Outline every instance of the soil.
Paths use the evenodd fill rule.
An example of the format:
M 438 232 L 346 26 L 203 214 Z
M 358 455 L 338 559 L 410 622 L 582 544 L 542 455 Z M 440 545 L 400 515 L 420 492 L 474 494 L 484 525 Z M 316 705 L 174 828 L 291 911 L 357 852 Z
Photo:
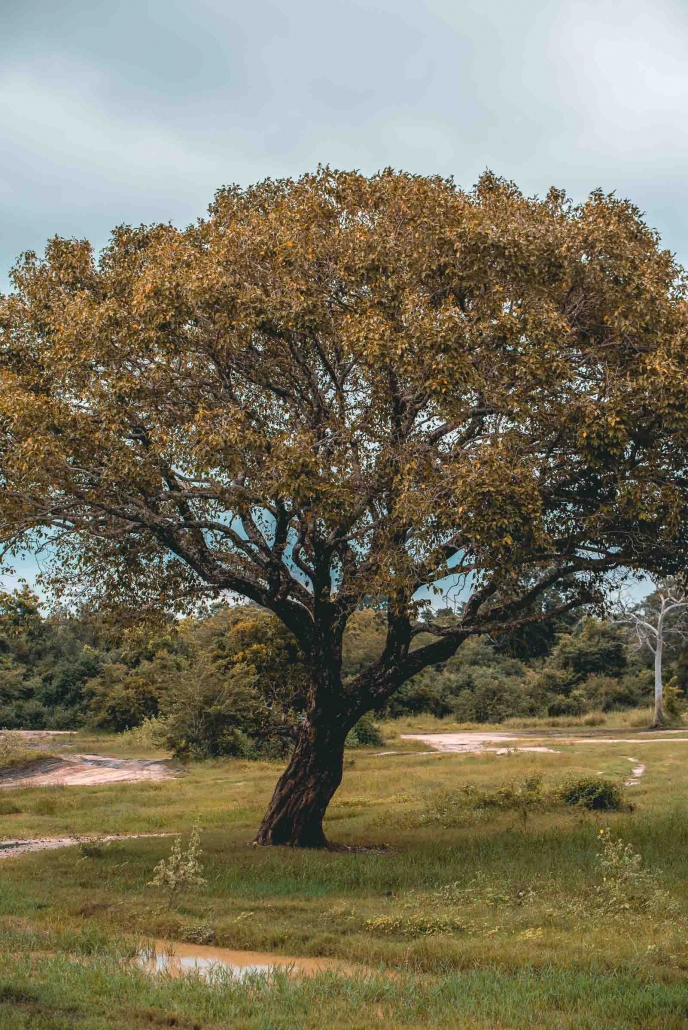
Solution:
M 77 754 L 61 757 L 49 757 L 42 759 L 37 755 L 36 761 L 24 766 L 12 767 L 0 773 L 0 789 L 55 786 L 89 786 L 123 782 L 135 782 L 145 780 L 161 780 L 171 778 L 174 774 L 165 760 L 123 759 L 84 754 Z
M 468 753 L 493 752 L 500 756 L 516 751 L 557 753 L 556 749 L 543 746 L 527 746 L 485 747 L 486 744 L 501 744 L 522 739 L 515 735 L 506 733 L 477 733 L 472 732 L 465 732 L 434 734 L 404 734 L 401 739 L 408 740 L 415 740 L 432 746 L 436 752 Z
M 82 842 L 95 841 L 102 843 L 152 837 L 158 838 L 172 836 L 170 833 L 142 833 L 144 834 L 110 835 L 99 837 L 87 836 L 75 837 L 21 839 L 8 839 L 0 841 L 0 860 L 6 859 L 44 850 L 51 850 L 75 846 Z

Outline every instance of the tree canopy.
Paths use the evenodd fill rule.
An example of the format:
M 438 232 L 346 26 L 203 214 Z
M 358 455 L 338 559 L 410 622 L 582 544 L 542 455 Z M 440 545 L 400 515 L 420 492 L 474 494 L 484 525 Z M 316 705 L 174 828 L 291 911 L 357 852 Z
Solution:
M 294 634 L 310 671 L 311 689 L 301 737 L 257 838 L 262 843 L 323 844 L 322 816 L 341 778 L 342 743 L 353 723 L 423 668 L 449 658 L 470 634 L 506 634 L 594 599 L 603 574 L 620 567 L 674 573 L 686 557 L 686 309 L 684 274 L 633 205 L 597 191 L 579 206 L 554 189 L 543 199 L 526 199 L 514 185 L 486 174 L 470 193 L 447 181 L 386 171 L 371 177 L 322 169 L 299 179 L 220 189 L 206 219 L 181 231 L 169 225 L 118 228 L 99 258 L 85 241 L 53 239 L 42 258 L 26 253 L 13 272 L 14 289 L 0 308 L 0 534 L 11 548 L 50 540 L 55 584 L 152 605 L 185 604 L 204 594 L 231 590 L 274 612 Z M 357 677 L 341 682 L 342 635 L 351 613 L 370 597 L 385 598 L 386 640 L 382 653 Z M 468 596 L 457 621 L 432 624 L 433 641 L 413 646 L 422 594 L 451 574 L 467 584 Z M 536 602 L 556 586 L 563 600 L 552 608 Z

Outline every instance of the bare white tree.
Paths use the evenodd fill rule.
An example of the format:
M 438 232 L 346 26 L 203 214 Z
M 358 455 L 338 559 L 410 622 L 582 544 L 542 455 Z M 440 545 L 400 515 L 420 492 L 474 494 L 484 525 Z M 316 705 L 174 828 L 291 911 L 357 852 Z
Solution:
M 664 717 L 662 666 L 665 647 L 668 640 L 673 637 L 688 639 L 688 590 L 674 581 L 659 584 L 656 591 L 638 605 L 631 606 L 620 597 L 617 603 L 617 612 L 615 621 L 631 626 L 635 632 L 639 647 L 648 647 L 654 655 L 654 712 L 652 726 L 657 727 L 663 723 Z

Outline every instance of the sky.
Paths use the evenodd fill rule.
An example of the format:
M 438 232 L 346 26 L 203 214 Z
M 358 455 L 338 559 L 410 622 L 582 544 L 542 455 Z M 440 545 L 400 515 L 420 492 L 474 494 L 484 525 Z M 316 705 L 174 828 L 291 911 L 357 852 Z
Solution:
M 252 0 L 24 0 L 4 0 L 0 36 L 0 289 L 8 289 L 8 271 L 22 250 L 41 250 L 52 235 L 85 237 L 101 248 L 115 224 L 166 221 L 182 226 L 203 215 L 218 186 L 300 174 L 323 163 L 370 173 L 384 167 L 451 176 L 469 188 L 486 168 L 515 181 L 528 194 L 542 194 L 554 184 L 579 200 L 596 187 L 633 199 L 681 262 L 688 263 L 688 132 L 688 3 L 677 0 Z

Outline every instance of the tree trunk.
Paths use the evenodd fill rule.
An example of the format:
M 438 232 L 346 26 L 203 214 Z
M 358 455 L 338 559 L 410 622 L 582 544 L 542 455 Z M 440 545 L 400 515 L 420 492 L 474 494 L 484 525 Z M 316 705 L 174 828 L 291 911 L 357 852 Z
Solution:
M 663 649 L 662 628 L 660 623 L 655 653 L 655 661 L 654 666 L 655 674 L 654 697 L 654 714 L 652 726 L 656 728 L 662 725 L 664 721 L 662 670 L 662 653 Z
M 322 825 L 327 806 L 342 780 L 344 743 L 351 724 L 350 720 L 321 712 L 309 715 L 303 725 L 292 758 L 277 784 L 272 798 L 255 839 L 256 844 L 268 846 L 290 846 L 310 848 L 321 848 L 327 845 Z

